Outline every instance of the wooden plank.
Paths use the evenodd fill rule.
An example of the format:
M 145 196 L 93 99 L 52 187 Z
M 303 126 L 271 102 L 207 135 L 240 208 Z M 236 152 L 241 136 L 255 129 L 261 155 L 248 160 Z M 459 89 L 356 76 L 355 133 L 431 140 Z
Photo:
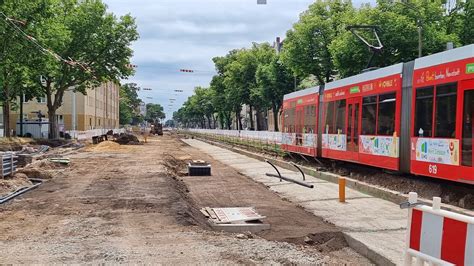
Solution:
M 205 210 L 207 209 L 203 208 L 199 210 L 201 211 L 201 212 L 205 217 L 209 218 L 210 216 L 210 214 Z
M 205 208 L 206 210 L 209 214 L 212 219 L 218 220 L 218 218 L 214 211 L 210 208 L 208 207 Z

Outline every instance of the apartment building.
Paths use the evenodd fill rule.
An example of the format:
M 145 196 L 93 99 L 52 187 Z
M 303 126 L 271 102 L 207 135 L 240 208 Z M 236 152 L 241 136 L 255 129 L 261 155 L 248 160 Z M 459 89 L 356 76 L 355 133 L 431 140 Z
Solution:
M 119 127 L 119 91 L 120 85 L 113 82 L 107 82 L 94 89 L 89 89 L 86 95 L 79 93 L 75 93 L 71 90 L 66 91 L 63 98 L 63 103 L 56 113 L 58 120 L 59 128 L 62 132 L 71 130 L 84 131 L 94 129 L 113 129 Z M 42 120 L 47 122 L 47 109 L 46 98 L 34 99 L 24 103 L 23 108 L 24 124 L 34 123 L 38 124 L 38 112 L 45 116 Z M 12 110 L 10 117 L 10 126 L 17 131 L 17 136 L 19 133 L 19 110 Z M 25 125 L 23 129 L 24 134 L 28 133 Z

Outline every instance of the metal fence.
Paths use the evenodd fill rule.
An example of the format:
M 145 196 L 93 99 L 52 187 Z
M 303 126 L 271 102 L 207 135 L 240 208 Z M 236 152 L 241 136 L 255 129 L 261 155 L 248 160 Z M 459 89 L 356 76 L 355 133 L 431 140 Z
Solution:
M 12 175 L 16 170 L 18 161 L 17 160 L 17 156 L 16 156 L 12 153 L 1 153 L 0 156 L 1 163 L 0 167 L 1 177 L 3 178 L 7 176 Z
M 199 129 L 183 129 L 179 132 L 194 136 L 235 146 L 240 146 L 253 151 L 272 154 L 280 156 L 286 153 L 281 149 L 282 133 L 280 132 L 265 131 L 223 130 Z
M 119 128 L 121 129 L 96 129 L 84 131 L 65 131 L 74 139 L 80 140 L 91 139 L 92 137 L 99 136 L 106 134 L 107 132 L 112 130 L 114 134 L 126 133 L 124 128 Z

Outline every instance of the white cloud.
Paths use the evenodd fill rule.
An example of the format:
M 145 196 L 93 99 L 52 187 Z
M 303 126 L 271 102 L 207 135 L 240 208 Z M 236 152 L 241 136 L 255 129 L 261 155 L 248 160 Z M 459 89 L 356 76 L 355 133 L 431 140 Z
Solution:
M 267 0 L 268 5 L 257 5 L 255 0 L 120 0 L 104 0 L 110 11 L 119 16 L 129 13 L 137 19 L 138 28 L 141 37 L 133 46 L 135 52 L 132 62 L 138 66 L 136 75 L 130 78 L 129 82 L 136 82 L 139 86 L 153 88 L 152 92 L 141 96 L 146 97 L 153 97 L 152 101 L 167 107 L 170 98 L 174 93 L 174 89 L 184 89 L 186 93 L 181 94 L 173 106 L 175 112 L 192 92 L 195 86 L 208 86 L 213 74 L 214 68 L 212 58 L 216 56 L 222 56 L 232 49 L 250 46 L 252 42 L 273 42 L 277 36 L 284 37 L 286 32 L 298 19 L 300 13 L 305 10 L 315 0 Z M 187 75 L 179 72 L 179 68 L 185 68 L 201 70 L 201 72 Z M 356 6 L 363 2 L 375 0 L 360 1 L 354 1 Z M 166 117 L 171 118 L 172 112 L 168 112 Z

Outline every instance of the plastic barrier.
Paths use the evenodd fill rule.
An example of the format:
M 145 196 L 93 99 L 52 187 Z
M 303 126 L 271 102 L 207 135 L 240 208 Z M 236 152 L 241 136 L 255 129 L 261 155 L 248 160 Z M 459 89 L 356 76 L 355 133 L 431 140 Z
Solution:
M 418 195 L 412 191 L 409 195 L 409 201 L 400 205 L 403 208 L 409 208 L 405 260 L 405 265 L 411 265 L 415 261 L 416 265 L 422 265 L 426 262 L 432 265 L 465 265 L 474 266 L 474 217 L 464 215 L 440 209 L 441 199 L 438 197 L 433 198 L 433 207 L 427 206 L 422 203 L 417 202 Z
M 125 128 L 120 128 L 122 129 L 96 129 L 84 131 L 66 131 L 66 133 L 70 134 L 73 139 L 81 140 L 90 139 L 93 137 L 103 135 L 107 133 L 107 132 L 111 130 L 116 134 L 125 133 Z

